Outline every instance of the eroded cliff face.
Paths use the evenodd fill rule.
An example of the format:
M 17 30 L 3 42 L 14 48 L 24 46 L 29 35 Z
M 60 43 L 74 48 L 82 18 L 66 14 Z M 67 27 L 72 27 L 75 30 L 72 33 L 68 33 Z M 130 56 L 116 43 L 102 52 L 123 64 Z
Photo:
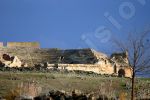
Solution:
M 6 48 L 0 48 L 0 52 L 1 56 L 3 54 L 7 54 L 11 56 L 16 56 L 20 59 L 22 63 L 27 63 L 29 67 L 31 67 L 35 65 L 36 64 L 44 63 L 46 62 L 53 63 L 57 63 L 59 58 L 61 54 L 60 54 L 61 52 L 59 50 L 55 49 L 49 49 L 33 48 L 29 48 L 19 47 L 11 48 L 13 47 L 9 48 L 8 47 Z
M 64 64 L 93 64 L 97 63 L 97 62 L 102 59 L 107 57 L 106 56 L 104 57 L 104 54 L 100 53 L 95 54 L 96 51 L 94 51 L 91 49 L 72 49 L 62 50 L 53 48 L 53 49 L 36 48 L 26 48 L 20 47 L 10 48 L 6 47 L 8 48 L 0 48 L 0 54 L 9 54 L 11 56 L 16 56 L 23 62 L 28 63 L 29 66 L 34 66 L 34 64 L 46 63 L 47 62 L 51 64 L 59 63 Z
M 114 54 L 110 57 L 109 57 L 105 54 L 98 52 L 92 49 L 69 49 L 65 50 L 55 49 L 51 49 L 33 48 L 16 47 L 14 48 L 3 47 L 1 48 L 0 49 L 0 53 L 1 57 L 3 54 L 8 54 L 11 56 L 15 56 L 15 60 L 16 59 L 21 62 L 21 67 L 23 64 L 27 64 L 30 67 L 34 66 L 34 65 L 47 63 L 48 64 L 47 68 L 51 68 L 55 65 L 53 64 L 58 64 L 58 68 L 61 70 L 62 69 L 70 70 L 74 70 L 91 71 L 100 74 L 114 74 L 130 77 L 131 75 L 132 70 L 128 65 L 128 56 L 126 53 Z M 122 71 L 119 70 L 123 69 L 122 70 Z

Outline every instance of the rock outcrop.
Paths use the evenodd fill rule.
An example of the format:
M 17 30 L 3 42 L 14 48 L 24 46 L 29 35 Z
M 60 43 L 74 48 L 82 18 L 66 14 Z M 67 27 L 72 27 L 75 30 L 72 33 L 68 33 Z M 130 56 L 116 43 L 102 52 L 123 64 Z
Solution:
M 21 67 L 22 63 L 18 57 L 16 56 L 11 56 L 7 54 L 3 54 L 1 57 L 0 61 L 0 65 L 6 67 Z

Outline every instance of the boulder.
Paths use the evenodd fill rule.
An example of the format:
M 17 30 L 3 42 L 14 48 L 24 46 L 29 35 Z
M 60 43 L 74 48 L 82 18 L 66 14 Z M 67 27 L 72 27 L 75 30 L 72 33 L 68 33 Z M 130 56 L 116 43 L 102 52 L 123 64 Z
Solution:
M 6 67 L 21 67 L 22 63 L 20 59 L 16 56 L 11 56 L 7 54 L 3 54 L 3 56 L 1 58 L 0 64 Z
M 20 60 L 17 56 L 13 56 L 15 57 L 12 57 L 12 60 L 10 64 L 8 64 L 8 67 L 21 67 L 21 65 L 22 65 Z

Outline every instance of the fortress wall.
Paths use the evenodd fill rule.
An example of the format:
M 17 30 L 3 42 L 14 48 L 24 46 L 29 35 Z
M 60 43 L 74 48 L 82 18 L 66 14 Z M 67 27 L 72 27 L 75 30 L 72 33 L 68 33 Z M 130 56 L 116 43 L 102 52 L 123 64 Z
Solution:
M 114 72 L 114 70 L 112 66 L 111 65 L 107 65 L 103 66 L 105 65 L 91 64 L 58 64 L 59 68 L 58 66 L 58 69 L 63 70 L 65 69 L 70 71 L 75 70 L 85 71 L 89 71 L 99 74 L 113 74 Z M 54 68 L 52 67 L 56 65 L 53 64 L 49 64 L 48 69 Z
M 40 44 L 37 42 L 8 42 L 7 45 L 7 47 L 29 47 L 36 48 L 40 48 Z
M 3 47 L 3 42 L 0 42 L 0 47 Z
M 114 72 L 114 67 L 112 67 L 112 65 L 108 63 L 109 64 L 58 64 L 58 68 L 59 70 L 63 70 L 74 71 L 72 70 L 77 71 L 77 70 L 81 71 L 85 71 L 90 72 L 88 71 L 93 72 L 99 74 L 110 74 L 108 75 L 112 74 L 116 74 Z M 125 71 L 125 77 L 131 78 L 132 76 L 132 68 L 128 67 L 126 67 L 122 69 Z M 56 64 L 48 64 L 48 69 L 53 69 L 55 65 Z

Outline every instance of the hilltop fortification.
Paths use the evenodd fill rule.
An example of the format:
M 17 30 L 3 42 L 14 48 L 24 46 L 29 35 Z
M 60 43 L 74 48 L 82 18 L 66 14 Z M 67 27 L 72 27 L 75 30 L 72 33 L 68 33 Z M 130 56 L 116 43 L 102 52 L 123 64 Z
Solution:
M 0 56 L 2 60 L 4 55 L 8 54 L 6 55 L 14 56 L 22 62 L 22 64 L 26 64 L 25 63 L 30 67 L 34 66 L 38 64 L 45 64 L 46 62 L 48 70 L 49 69 L 54 67 L 56 63 L 58 65 L 58 69 L 63 70 L 74 70 L 91 71 L 100 74 L 114 74 L 120 76 L 131 77 L 132 71 L 132 70 L 129 66 L 128 61 L 128 57 L 127 53 L 116 53 L 111 55 L 113 56 L 109 57 L 103 53 L 101 53 L 89 48 L 83 49 L 69 49 L 63 50 L 55 48 L 40 48 L 40 44 L 36 42 L 8 42 L 6 46 L 3 46 L 3 44 L 1 41 L 0 46 Z M 18 66 L 16 67 L 20 67 L 22 66 Z

